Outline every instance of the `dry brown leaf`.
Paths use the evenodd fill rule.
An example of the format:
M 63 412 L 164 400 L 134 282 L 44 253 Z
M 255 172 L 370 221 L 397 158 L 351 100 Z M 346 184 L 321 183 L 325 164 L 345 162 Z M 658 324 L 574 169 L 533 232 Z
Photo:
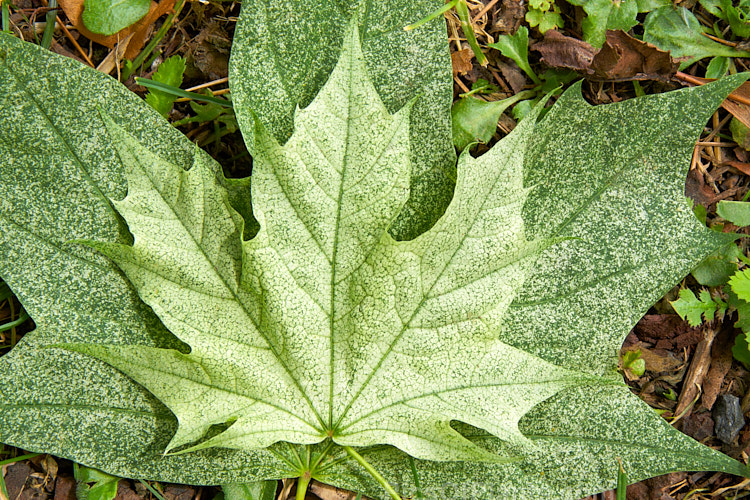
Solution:
M 710 326 L 705 326 L 703 330 L 704 337 L 698 344 L 693 354 L 693 358 L 684 380 L 682 390 L 679 395 L 677 408 L 674 412 L 677 418 L 688 415 L 692 410 L 692 405 L 697 396 L 701 394 L 703 382 L 711 364 L 711 347 L 718 333 L 716 329 Z
M 591 61 L 591 68 L 596 78 L 611 81 L 652 80 L 669 81 L 677 71 L 679 64 L 673 60 L 668 52 L 663 51 L 652 45 L 634 38 L 622 31 L 607 30 L 606 39 L 604 44 Z
M 115 34 L 106 36 L 93 33 L 84 26 L 82 19 L 82 15 L 84 8 L 84 0 L 59 0 L 58 2 L 70 21 L 81 34 L 93 41 L 112 49 L 120 41 L 132 35 L 123 55 L 127 59 L 132 59 L 136 57 L 144 44 L 149 30 L 156 19 L 173 10 L 176 0 L 161 0 L 158 4 L 152 0 L 149 12 L 139 21 L 133 25 Z
M 588 43 L 575 38 L 566 36 L 555 30 L 545 32 L 544 39 L 534 44 L 532 49 L 541 53 L 542 57 L 541 61 L 551 67 L 565 69 L 571 69 L 585 73 L 589 71 L 596 50 Z
M 474 56 L 472 51 L 469 49 L 465 49 L 460 51 L 455 51 L 451 53 L 452 66 L 454 79 L 458 74 L 464 75 L 473 69 L 472 60 Z
M 669 372 L 675 370 L 681 365 L 682 361 L 674 357 L 670 352 L 653 350 L 649 349 L 643 342 L 637 342 L 627 347 L 622 349 L 620 353 L 627 352 L 631 352 L 640 351 L 640 357 L 644 360 L 646 370 L 656 373 Z
M 576 38 L 565 36 L 553 30 L 546 33 L 543 40 L 533 45 L 532 49 L 541 53 L 542 57 L 541 61 L 554 68 L 571 69 L 598 80 L 616 81 L 639 80 L 655 80 L 668 81 L 678 70 L 678 63 L 672 60 L 668 52 L 661 51 L 654 46 L 636 39 L 622 31 L 607 31 L 606 42 L 598 52 L 589 44 Z
M 727 165 L 736 169 L 746 175 L 750 175 L 750 163 L 744 163 L 744 162 L 728 160 L 723 162 L 722 165 Z

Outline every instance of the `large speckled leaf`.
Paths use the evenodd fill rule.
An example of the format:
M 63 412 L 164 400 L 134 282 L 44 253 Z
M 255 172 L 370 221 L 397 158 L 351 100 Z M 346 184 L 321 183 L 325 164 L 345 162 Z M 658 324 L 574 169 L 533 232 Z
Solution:
M 113 263 L 88 247 L 68 243 L 80 239 L 129 243 L 133 239 L 107 199 L 126 195 L 125 172 L 96 109 L 128 124 L 128 131 L 157 155 L 187 169 L 197 160 L 208 164 L 213 161 L 123 86 L 106 75 L 6 34 L 0 34 L 0 237 L 0 276 L 12 287 L 38 327 L 35 332 L 24 337 L 22 343 L 0 359 L 0 441 L 27 449 L 53 453 L 118 475 L 140 477 L 164 474 L 182 482 L 201 482 L 194 474 L 217 469 L 221 472 L 209 482 L 237 481 L 236 469 L 242 469 L 246 479 L 289 475 L 288 466 L 266 451 L 240 455 L 220 450 L 201 451 L 190 458 L 161 456 L 177 427 L 174 415 L 148 392 L 113 368 L 86 356 L 43 347 L 58 342 L 95 342 L 169 347 L 182 345 L 164 327 Z
M 532 407 L 561 390 L 593 377 L 558 367 L 494 338 L 510 303 L 532 266 L 534 255 L 551 243 L 545 240 L 527 241 L 521 213 L 530 190 L 522 188 L 525 145 L 534 129 L 534 115 L 480 160 L 462 155 L 455 197 L 442 219 L 431 229 L 411 242 L 395 242 L 386 231 L 409 196 L 409 106 L 390 116 L 366 74 L 357 31 L 352 29 L 338 65 L 316 99 L 295 117 L 295 132 L 283 148 L 259 127 L 252 179 L 253 207 L 261 229 L 251 241 L 242 242 L 242 220 L 209 168 L 198 162 L 188 171 L 152 155 L 115 122 L 106 118 L 108 132 L 128 173 L 128 196 L 112 203 L 128 223 L 135 244 L 89 243 L 113 259 L 172 333 L 191 346 L 190 354 L 147 346 L 70 345 L 71 349 L 102 359 L 143 385 L 175 413 L 180 424 L 169 449 L 197 441 L 213 426 L 233 421 L 229 429 L 195 447 L 264 448 L 279 441 L 314 445 L 328 439 L 343 446 L 393 445 L 421 459 L 508 461 L 472 444 L 450 426 L 452 419 L 470 423 L 519 446 L 531 445 L 517 429 L 517 422 Z
M 746 467 L 677 433 L 628 391 L 613 372 L 618 344 L 641 313 L 693 265 L 729 238 L 702 228 L 690 214 L 682 194 L 685 171 L 698 130 L 723 97 L 739 82 L 739 77 L 704 87 L 592 109 L 572 90 L 533 131 L 520 179 L 507 180 L 526 196 L 521 213 L 525 241 L 558 243 L 534 247 L 541 252 L 513 297 L 498 339 L 590 382 L 563 390 L 527 412 L 517 427 L 528 442 L 499 440 L 492 432 L 455 424 L 460 433 L 481 448 L 521 458 L 513 464 L 420 461 L 387 446 L 365 447 L 361 453 L 406 494 L 414 493 L 414 471 L 429 498 L 576 498 L 614 485 L 618 457 L 633 480 L 674 470 L 707 469 L 747 475 Z M 214 484 L 299 475 L 289 447 L 281 445 L 250 452 L 212 448 L 179 455 L 161 456 L 178 427 L 174 417 L 159 401 L 122 374 L 91 358 L 42 346 L 69 341 L 160 347 L 179 346 L 111 264 L 83 246 L 65 244 L 77 238 L 130 245 L 132 238 L 105 199 L 120 200 L 125 193 L 125 169 L 119 157 L 128 141 L 110 138 L 116 126 L 105 127 L 97 108 L 114 123 L 127 124 L 127 135 L 139 151 L 172 165 L 214 171 L 216 166 L 136 98 L 106 76 L 0 34 L 0 173 L 0 212 L 5 230 L 0 237 L 0 274 L 9 281 L 40 326 L 0 362 L 0 440 L 32 450 L 53 452 L 115 474 L 169 481 Z M 375 483 L 354 462 L 342 461 L 338 451 L 316 475 L 321 480 L 383 496 Z M 485 163 L 464 158 L 459 169 L 469 171 Z M 106 320 L 110 323 L 89 325 L 87 311 Z M 508 148 L 523 135 L 521 131 L 495 148 Z M 86 299 L 106 285 L 108 293 Z M 101 279 L 88 262 L 98 263 Z M 419 239 L 395 248 L 419 244 Z
M 410 239 L 429 228 L 443 212 L 451 199 L 455 176 L 455 153 L 451 143 L 450 107 L 452 100 L 452 75 L 444 22 L 434 21 L 416 30 L 405 32 L 403 26 L 422 18 L 442 5 L 442 0 L 390 0 L 386 2 L 339 0 L 244 0 L 235 35 L 230 63 L 230 81 L 239 124 L 249 149 L 253 151 L 255 127 L 250 111 L 254 112 L 270 133 L 283 145 L 293 132 L 293 118 L 296 107 L 308 105 L 327 79 L 339 57 L 341 44 L 350 19 L 356 15 L 370 75 L 377 90 L 389 112 L 395 112 L 417 95 L 421 96 L 411 111 L 410 132 L 413 144 L 420 145 L 411 149 L 412 171 L 410 200 L 389 230 L 398 239 Z

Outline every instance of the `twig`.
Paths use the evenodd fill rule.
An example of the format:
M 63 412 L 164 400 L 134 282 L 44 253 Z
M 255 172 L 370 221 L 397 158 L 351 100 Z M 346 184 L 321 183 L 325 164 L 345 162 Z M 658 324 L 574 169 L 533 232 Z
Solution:
M 186 89 L 187 92 L 194 91 L 220 84 L 227 83 L 228 81 L 228 77 L 225 77 L 205 83 Z M 218 95 L 215 92 L 214 95 Z
M 473 23 L 477 23 L 479 19 L 491 9 L 498 1 L 499 0 L 491 0 L 472 20 Z
M 89 65 L 93 68 L 95 66 L 91 60 L 78 43 L 64 24 L 60 19 L 58 15 L 55 20 L 60 26 L 66 36 L 80 54 Z

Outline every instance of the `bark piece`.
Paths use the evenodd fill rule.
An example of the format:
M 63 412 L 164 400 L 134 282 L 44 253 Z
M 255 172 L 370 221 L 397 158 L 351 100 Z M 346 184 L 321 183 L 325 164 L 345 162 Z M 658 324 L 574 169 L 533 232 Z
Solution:
M 698 344 L 696 348 L 689 368 L 685 377 L 675 413 L 675 417 L 685 416 L 689 415 L 692 409 L 692 403 L 699 394 L 705 377 L 709 369 L 711 361 L 711 348 L 718 332 L 714 327 L 706 326 L 703 331 L 705 336 Z

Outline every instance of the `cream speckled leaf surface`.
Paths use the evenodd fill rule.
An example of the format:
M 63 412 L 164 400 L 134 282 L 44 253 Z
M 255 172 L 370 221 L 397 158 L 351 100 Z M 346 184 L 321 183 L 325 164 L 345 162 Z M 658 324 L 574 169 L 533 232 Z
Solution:
M 104 120 L 130 180 L 127 198 L 113 202 L 135 237 L 134 245 L 90 243 L 115 261 L 171 332 L 191 346 L 191 354 L 149 347 L 70 346 L 74 350 L 103 359 L 144 386 L 175 412 L 180 425 L 169 449 L 196 441 L 214 425 L 232 421 L 230 428 L 195 448 L 216 446 L 252 450 L 283 441 L 312 445 L 331 437 L 336 444 L 361 447 L 389 443 L 420 459 L 505 461 L 474 445 L 449 426 L 452 419 L 472 424 L 518 446 L 531 445 L 517 429 L 517 421 L 537 403 L 590 377 L 557 367 L 494 338 L 508 306 L 532 266 L 534 255 L 551 243 L 526 240 L 521 212 L 530 190 L 522 188 L 523 155 L 534 124 L 533 117 L 480 160 L 463 155 L 459 164 L 460 177 L 452 203 L 437 225 L 411 242 L 395 242 L 386 230 L 408 198 L 410 173 L 408 117 L 411 105 L 390 116 L 367 77 L 357 31 L 352 31 L 336 69 L 313 103 L 296 114 L 294 134 L 283 148 L 259 126 L 252 178 L 254 212 L 261 229 L 251 241 L 242 242 L 242 219 L 209 169 L 198 162 L 187 172 L 148 153 L 114 121 Z
M 241 222 L 229 203 L 215 164 L 123 87 L 104 75 L 5 35 L 0 35 L 0 215 L 0 271 L 35 319 L 39 328 L 0 361 L 0 440 L 35 451 L 52 452 L 116 474 L 167 481 L 212 484 L 297 476 L 293 447 L 282 444 L 251 452 L 212 448 L 164 457 L 161 452 L 206 430 L 207 422 L 233 420 L 240 397 L 247 412 L 281 412 L 277 422 L 303 443 L 323 439 L 310 413 L 341 415 L 340 443 L 367 443 L 369 410 L 378 409 L 378 438 L 420 455 L 453 452 L 518 457 L 515 463 L 415 461 L 391 446 L 370 446 L 360 451 L 407 495 L 415 492 L 412 465 L 430 498 L 575 498 L 613 486 L 618 456 L 633 480 L 674 470 L 718 470 L 747 475 L 745 466 L 676 432 L 627 390 L 614 371 L 618 345 L 637 318 L 693 265 L 730 238 L 699 226 L 681 194 L 692 145 L 703 123 L 741 77 L 689 90 L 592 109 L 573 88 L 535 128 L 529 119 L 481 159 L 462 158 L 455 201 L 433 230 L 408 243 L 373 237 L 368 224 L 339 225 L 338 231 L 363 241 L 363 247 L 330 245 L 325 203 L 297 215 L 290 200 L 319 199 L 333 187 L 368 182 L 323 169 L 324 161 L 309 162 L 309 172 L 295 157 L 297 149 L 321 160 L 312 143 L 292 142 L 282 149 L 268 138 L 265 155 L 275 162 L 259 162 L 252 189 L 263 229 L 252 242 L 239 240 Z M 274 351 L 276 361 L 303 355 L 299 343 L 340 346 L 348 355 L 334 354 L 329 374 L 354 374 L 332 398 L 330 383 L 275 386 L 268 391 L 297 391 L 313 403 L 295 405 L 296 422 L 266 394 L 223 390 L 215 419 L 184 412 L 185 402 L 150 388 L 189 425 L 180 431 L 171 412 L 141 386 L 108 365 L 78 353 L 43 347 L 66 342 L 94 342 L 92 350 L 114 362 L 126 350 L 146 356 L 172 346 L 169 375 L 199 385 L 221 368 L 222 385 L 251 369 L 246 360 L 213 362 L 215 347 L 195 324 L 177 325 L 177 314 L 196 318 L 220 302 L 224 311 L 241 300 L 259 307 L 239 312 L 259 315 L 267 340 L 243 343 L 244 352 Z M 417 376 L 435 375 L 437 362 L 449 370 L 463 366 L 468 356 L 456 349 L 446 358 L 441 344 L 456 344 L 493 373 L 453 371 L 430 384 L 470 380 L 550 382 L 521 395 L 521 405 L 490 416 L 481 409 L 506 402 L 492 390 L 482 393 L 491 399 L 456 409 L 450 405 L 475 396 L 455 391 L 441 400 L 417 397 L 415 391 L 389 401 L 392 414 L 371 402 L 391 393 L 378 390 L 396 365 Z M 405 197 L 403 161 L 392 163 L 399 176 L 372 169 L 381 203 L 350 213 L 361 201 L 325 196 L 346 215 L 365 218 L 383 231 Z M 347 338 L 285 335 L 292 324 L 281 311 L 304 299 L 311 315 L 326 312 L 325 296 L 331 311 L 355 298 L 365 298 L 328 323 L 357 325 Z M 383 496 L 372 479 L 337 451 L 315 475 L 321 480 Z M 178 307 L 158 308 L 165 295 L 142 279 L 154 257 L 175 262 L 171 276 L 201 285 L 163 303 Z M 402 327 L 404 344 L 424 351 L 394 349 L 384 360 L 382 374 L 365 354 L 383 352 L 383 326 L 411 317 L 414 330 Z M 455 435 L 444 424 L 429 434 L 449 438 L 436 443 L 397 433 L 405 427 L 417 437 L 428 433 L 409 422 L 444 422 L 435 415 L 469 422 L 475 427 L 453 424 Z M 66 242 L 86 239 L 117 258 L 155 314 L 137 299 L 135 290 L 111 262 L 86 247 Z M 227 430 L 203 443 L 245 446 L 240 417 Z M 376 127 L 403 138 L 406 109 L 393 117 L 379 113 Z M 170 228 L 158 241 L 143 236 L 145 209 Z M 290 233 L 275 217 L 311 230 L 297 245 L 274 246 Z M 261 376 L 288 382 L 304 371 L 290 363 Z M 413 297 L 426 289 L 395 286 L 416 279 L 432 284 L 416 309 Z M 265 425 L 253 439 L 273 440 L 278 430 Z M 325 261 L 340 263 L 317 281 L 308 279 L 325 268 Z M 352 286 L 337 295 L 334 271 Z M 191 355 L 156 318 L 192 345 Z M 230 346 L 235 329 L 222 329 L 220 342 Z M 340 109 L 339 101 L 329 109 L 307 108 L 299 116 Z M 181 179 L 183 190 L 164 185 L 169 177 Z M 387 364 L 397 357 L 415 360 L 414 365 Z M 309 369 L 321 371 L 326 359 L 314 358 Z M 180 263 L 198 258 L 204 267 L 187 268 Z M 506 366 L 486 353 L 508 354 Z M 257 262 L 285 263 L 258 271 Z M 283 296 L 282 302 L 268 300 L 267 290 Z M 180 195 L 200 192 L 199 204 Z M 282 278 L 289 287 L 264 287 Z M 160 173 L 149 180 L 144 165 Z M 132 358 L 124 370 L 140 371 Z M 291 170 L 275 171 L 276 159 Z M 322 325 L 301 324 L 317 333 Z M 293 197 L 280 188 L 296 186 Z M 204 216 L 221 223 L 205 226 Z M 212 397 L 202 390 L 189 397 Z M 472 287 L 484 293 L 459 293 Z M 398 413 L 409 403 L 405 420 Z M 196 293 L 204 302 L 188 301 Z
M 253 150 L 255 124 L 249 111 L 253 111 L 271 134 L 283 145 L 292 134 L 294 112 L 297 105 L 307 106 L 326 81 L 338 59 L 346 25 L 353 16 L 357 17 L 369 74 L 387 109 L 394 113 L 419 94 L 410 116 L 410 134 L 412 143 L 420 146 L 411 148 L 412 173 L 410 199 L 389 230 L 398 239 L 410 239 L 429 228 L 443 212 L 450 201 L 455 181 L 455 152 L 451 143 L 452 65 L 447 45 L 445 23 L 436 20 L 408 33 L 403 27 L 424 17 L 442 5 L 442 0 L 390 0 L 386 2 L 365 0 L 248 0 L 244 2 L 234 38 L 230 63 L 230 80 L 235 108 L 239 110 L 238 121 L 249 150 Z

